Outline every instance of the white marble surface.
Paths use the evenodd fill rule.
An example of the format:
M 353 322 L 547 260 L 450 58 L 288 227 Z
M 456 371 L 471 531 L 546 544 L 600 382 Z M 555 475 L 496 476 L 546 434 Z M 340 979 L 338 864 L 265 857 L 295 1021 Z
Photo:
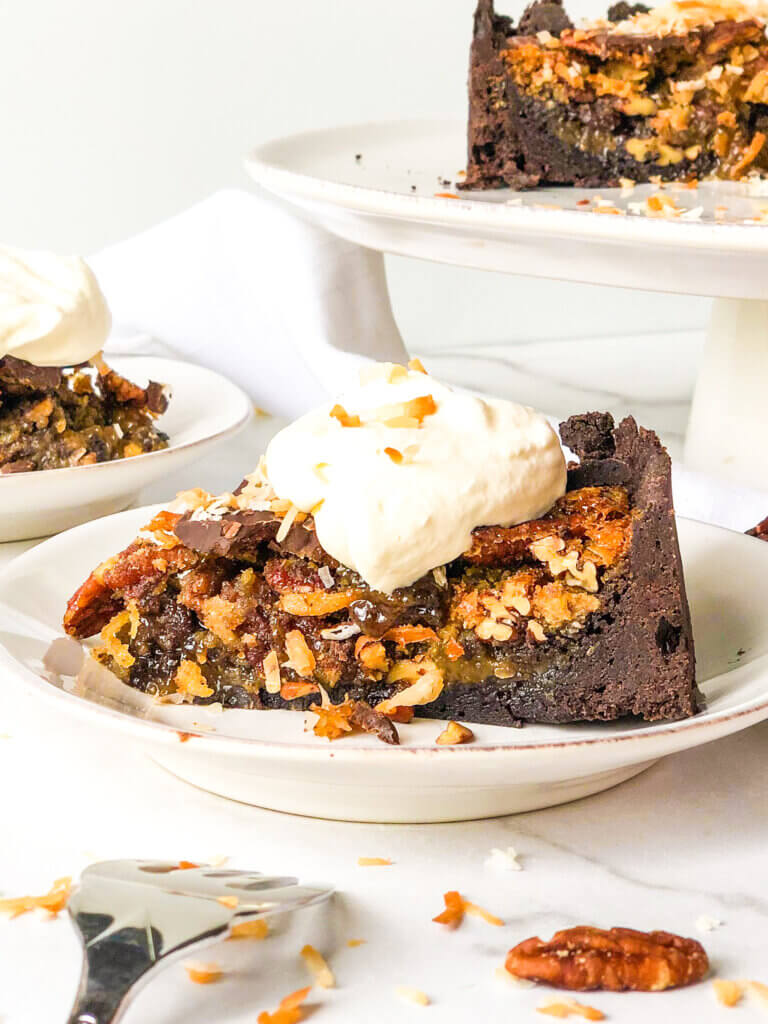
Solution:
M 201 861 L 226 854 L 234 865 L 297 875 L 333 885 L 339 890 L 332 907 L 298 925 L 326 953 L 338 976 L 338 989 L 312 995 L 313 1020 L 379 1022 L 418 1019 L 423 1013 L 444 1022 L 542 1020 L 534 1009 L 552 994 L 548 990 L 518 989 L 493 977 L 508 948 L 523 938 L 580 923 L 659 928 L 694 936 L 700 914 L 723 920 L 722 927 L 701 937 L 720 976 L 768 979 L 768 901 L 765 897 L 768 781 L 763 765 L 768 725 L 660 762 L 633 781 L 586 801 L 517 817 L 454 825 L 370 826 L 296 818 L 223 801 L 167 776 L 141 753 L 58 719 L 32 698 L 0 706 L 0 767 L 4 840 L 0 845 L 0 893 L 43 892 L 55 877 L 77 873 L 94 859 L 133 856 Z M 630 408 L 674 443 L 681 435 L 698 337 L 684 334 L 674 339 L 611 342 L 542 342 L 501 353 L 495 348 L 473 350 L 470 363 L 446 352 L 432 354 L 434 370 L 483 387 L 491 367 L 495 390 L 520 395 L 557 416 L 586 407 Z M 261 944 L 237 943 L 210 951 L 228 972 L 216 986 L 194 986 L 180 967 L 172 968 L 144 991 L 125 1017 L 127 1023 L 244 1024 L 306 981 L 297 955 L 275 963 Z M 78 976 L 78 948 L 65 916 L 52 923 L 30 916 L 0 923 L 0 1021 L 4 1024 L 45 1024 L 64 1019 Z M 697 1022 L 722 1018 L 709 984 L 663 995 L 594 994 L 583 1000 L 602 1009 L 610 1020 L 646 1023 L 654 1013 L 662 1020 Z M 262 419 L 236 446 L 142 497 L 149 502 L 193 483 L 224 490 L 252 465 L 274 421 Z M 503 929 L 470 918 L 453 934 L 430 922 L 452 887 L 504 918 Z M 483 863 L 492 847 L 515 846 L 525 870 L 503 873 Z M 404 983 L 427 991 L 434 1004 L 427 1010 L 400 1002 L 393 990 Z M 578 351 L 565 380 L 555 369 L 554 354 Z M 359 868 L 358 856 L 391 857 L 392 867 Z M 0 567 L 27 545 L 0 546 Z M 741 1017 L 759 1020 L 761 1008 L 747 1005 Z M 348 949 L 348 938 L 365 938 L 366 945 Z

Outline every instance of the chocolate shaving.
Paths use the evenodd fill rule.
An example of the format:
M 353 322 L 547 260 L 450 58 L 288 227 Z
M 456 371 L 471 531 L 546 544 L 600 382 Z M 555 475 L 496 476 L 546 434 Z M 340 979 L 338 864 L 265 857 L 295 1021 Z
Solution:
M 62 383 L 63 375 L 61 368 L 39 366 L 18 358 L 8 355 L 0 359 L 0 394 L 4 392 L 10 395 L 18 395 L 26 392 L 47 391 L 55 390 Z

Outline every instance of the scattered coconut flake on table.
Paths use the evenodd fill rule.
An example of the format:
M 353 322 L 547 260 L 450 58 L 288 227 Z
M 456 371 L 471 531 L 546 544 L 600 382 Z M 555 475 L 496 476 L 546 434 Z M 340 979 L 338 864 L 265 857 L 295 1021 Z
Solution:
M 310 945 L 305 945 L 301 951 L 301 955 L 309 971 L 312 975 L 317 986 L 326 989 L 335 987 L 335 978 L 327 962 L 320 952 Z
M 257 1017 L 257 1024 L 296 1024 L 303 1019 L 302 1004 L 309 994 L 311 987 L 307 987 L 290 994 L 282 999 L 277 1009 L 273 1014 L 263 1010 Z
M 518 859 L 519 855 L 513 846 L 509 846 L 505 848 L 492 848 L 486 859 L 486 865 L 490 867 L 510 871 L 519 871 L 523 870 L 523 866 Z
M 538 1013 L 558 1018 L 567 1018 L 573 1015 L 592 1021 L 600 1021 L 604 1019 L 604 1014 L 599 1010 L 593 1007 L 568 998 L 560 998 L 541 1004 L 537 1009 Z
M 721 920 L 709 915 L 704 914 L 697 916 L 695 923 L 696 930 L 701 933 L 705 933 L 713 931 L 721 927 L 725 923 Z
M 389 858 L 373 857 L 358 857 L 357 866 L 392 866 L 392 862 Z
M 361 945 L 366 943 L 367 940 L 361 939 L 352 938 L 347 941 L 347 946 L 350 948 L 355 948 Z
M 730 1008 L 736 1006 L 742 999 L 744 992 L 743 984 L 741 982 L 725 979 L 715 978 L 712 982 L 713 989 L 718 1002 L 722 1005 Z
M 430 1004 L 430 999 L 424 992 L 416 988 L 408 986 L 398 986 L 395 990 L 396 995 L 400 998 L 416 1005 L 427 1006 Z
M 246 939 L 259 940 L 265 939 L 269 932 L 269 928 L 267 920 L 263 918 L 248 920 L 231 925 L 229 939 L 236 940 Z
M 54 917 L 67 906 L 72 889 L 72 879 L 68 875 L 54 881 L 52 886 L 48 893 L 37 897 L 27 896 L 0 900 L 0 913 L 9 914 L 12 919 L 35 909 L 47 911 L 50 916 Z
M 213 983 L 221 979 L 223 973 L 219 965 L 215 962 L 207 963 L 190 962 L 183 965 L 191 981 L 197 984 L 208 984 Z

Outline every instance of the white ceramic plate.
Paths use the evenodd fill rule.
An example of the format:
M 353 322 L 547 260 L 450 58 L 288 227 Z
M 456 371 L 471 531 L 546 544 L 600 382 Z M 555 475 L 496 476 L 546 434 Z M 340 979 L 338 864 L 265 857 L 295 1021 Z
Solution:
M 454 192 L 458 173 L 465 165 L 465 123 L 424 120 L 358 124 L 275 139 L 260 146 L 245 161 L 249 172 L 261 186 L 301 208 L 329 231 L 370 248 L 448 263 L 521 274 L 653 290 L 741 298 L 768 298 L 768 225 L 744 223 L 768 207 L 768 183 L 759 183 L 763 196 L 751 194 L 753 186 L 727 182 L 707 183 L 696 189 L 668 185 L 663 192 L 689 214 L 701 207 L 700 220 L 654 219 L 632 212 L 631 205 L 660 190 L 655 185 L 639 186 L 627 196 L 617 189 L 600 189 L 601 197 L 612 200 L 627 216 L 604 215 L 593 212 L 597 190 L 549 187 L 518 194 L 507 189 L 459 194 L 459 199 L 440 198 L 436 193 Z M 722 223 L 714 220 L 718 206 L 724 207 Z
M 689 520 L 679 520 L 680 538 L 693 617 L 701 685 L 708 709 L 688 721 L 652 724 L 628 722 L 514 729 L 475 725 L 476 742 L 467 746 L 437 747 L 434 742 L 442 726 L 426 719 L 400 728 L 402 747 L 388 747 L 369 736 L 354 736 L 330 743 L 304 731 L 306 715 L 297 712 L 228 710 L 215 713 L 204 708 L 157 705 L 87 659 L 84 672 L 81 646 L 62 637 L 60 622 L 66 601 L 96 563 L 123 548 L 157 509 L 145 507 L 89 523 L 44 542 L 11 563 L 0 582 L 0 666 L 7 693 L 12 683 L 73 714 L 89 719 L 92 729 L 113 730 L 116 740 L 142 745 L 157 762 L 195 785 L 238 800 L 296 813 L 339 819 L 408 822 L 471 819 L 544 807 L 589 795 L 632 777 L 658 758 L 735 732 L 768 717 L 768 543 Z
M 48 535 L 124 508 L 131 503 L 142 488 L 197 460 L 212 447 L 233 436 L 246 426 L 253 414 L 252 402 L 240 389 L 219 374 L 193 364 L 153 357 L 109 357 L 110 366 L 131 380 L 143 385 L 150 379 L 166 384 L 170 394 L 169 408 L 157 421 L 157 426 L 169 436 L 169 447 L 163 450 L 100 464 L 0 476 L 0 543 Z

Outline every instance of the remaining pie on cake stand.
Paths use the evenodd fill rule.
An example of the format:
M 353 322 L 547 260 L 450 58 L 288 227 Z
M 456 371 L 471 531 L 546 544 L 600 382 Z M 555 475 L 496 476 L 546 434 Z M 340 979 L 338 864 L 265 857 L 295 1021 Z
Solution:
M 714 297 L 716 301 L 694 395 L 685 449 L 686 464 L 759 487 L 768 476 L 768 449 L 743 445 L 743 437 L 762 435 L 768 370 L 764 341 L 768 327 L 768 182 L 762 180 L 768 152 L 763 96 L 767 81 L 765 23 L 753 8 L 738 2 L 698 3 L 682 0 L 651 11 L 615 4 L 604 21 L 574 27 L 559 2 L 533 3 L 518 25 L 484 0 L 478 5 L 471 65 L 469 135 L 466 123 L 423 121 L 354 125 L 275 140 L 262 145 L 247 159 L 248 170 L 261 186 L 300 207 L 327 230 L 372 249 L 476 268 L 539 277 Z M 469 192 L 465 186 L 513 185 Z

